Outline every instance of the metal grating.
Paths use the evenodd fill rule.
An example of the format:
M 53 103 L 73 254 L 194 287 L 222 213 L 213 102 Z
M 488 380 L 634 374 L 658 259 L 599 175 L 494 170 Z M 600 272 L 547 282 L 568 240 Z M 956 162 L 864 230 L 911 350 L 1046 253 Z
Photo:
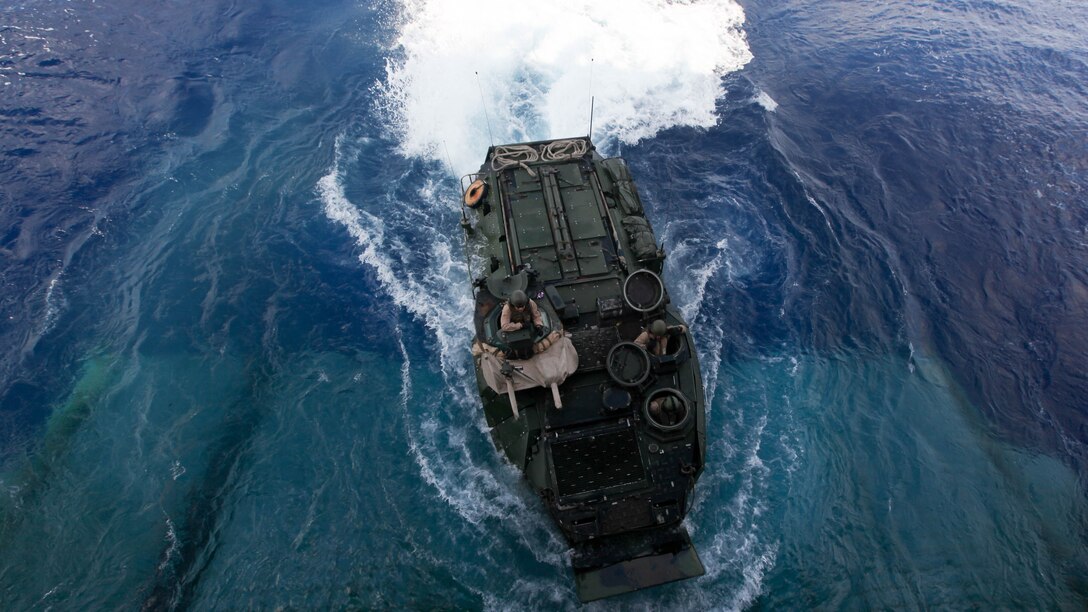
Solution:
M 638 482 L 645 479 L 645 472 L 635 434 L 631 428 L 610 433 L 556 442 L 551 445 L 553 463 L 556 474 L 557 486 L 560 496 L 574 495 Z
M 619 335 L 615 326 L 598 329 L 590 329 L 575 331 L 571 339 L 579 358 L 579 371 L 587 371 L 605 368 L 608 353 L 613 346 L 619 342 Z

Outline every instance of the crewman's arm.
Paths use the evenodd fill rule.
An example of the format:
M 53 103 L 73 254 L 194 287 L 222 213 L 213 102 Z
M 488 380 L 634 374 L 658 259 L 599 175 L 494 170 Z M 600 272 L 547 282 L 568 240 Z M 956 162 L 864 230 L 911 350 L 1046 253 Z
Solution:
M 657 338 L 654 351 L 657 356 L 663 355 L 666 353 L 669 334 L 664 335 L 664 336 Z
M 541 314 L 539 309 L 537 305 L 534 300 L 529 300 L 529 305 L 531 309 L 533 321 L 536 326 L 543 327 L 543 322 Z
M 511 323 L 511 307 L 509 303 L 505 303 L 502 309 L 500 319 L 500 330 L 506 332 L 520 330 L 522 326 L 520 323 Z

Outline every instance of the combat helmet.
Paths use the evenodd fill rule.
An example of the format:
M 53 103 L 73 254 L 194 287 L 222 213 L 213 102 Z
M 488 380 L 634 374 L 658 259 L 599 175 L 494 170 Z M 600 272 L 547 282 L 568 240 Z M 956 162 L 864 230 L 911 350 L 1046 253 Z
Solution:
M 511 293 L 510 300 L 511 305 L 517 308 L 524 308 L 528 302 L 528 298 L 525 292 L 521 290 L 516 290 Z
M 681 401 L 676 396 L 669 394 L 662 400 L 662 409 L 668 414 L 674 414 L 679 413 L 682 407 Z
M 661 319 L 657 319 L 652 322 L 650 326 L 649 331 L 655 336 L 659 337 L 664 336 L 667 332 L 667 327 L 665 321 Z

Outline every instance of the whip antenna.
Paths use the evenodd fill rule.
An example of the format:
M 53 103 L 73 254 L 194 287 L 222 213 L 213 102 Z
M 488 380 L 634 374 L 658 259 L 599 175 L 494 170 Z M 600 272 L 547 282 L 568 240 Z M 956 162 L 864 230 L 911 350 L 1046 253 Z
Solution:
M 450 172 L 452 177 L 456 178 L 456 174 L 454 168 L 452 164 L 452 160 L 449 152 L 447 142 L 443 139 L 443 146 L 445 150 L 446 156 L 446 161 Z
M 493 135 L 491 129 L 489 118 L 486 108 L 486 103 L 483 96 L 482 87 L 480 83 L 479 75 L 477 70 L 475 73 L 478 87 L 480 94 L 482 107 L 485 115 L 485 120 L 487 124 L 490 139 L 492 148 L 494 145 L 494 140 Z
M 591 95 L 591 104 L 589 124 L 589 131 L 587 137 L 590 141 L 592 138 L 593 120 L 594 110 L 593 79 L 594 58 L 591 58 L 589 88 L 589 92 Z
M 591 107 L 589 127 L 589 133 L 587 137 L 591 140 L 592 138 L 593 121 L 594 107 L 594 99 L 591 95 Z

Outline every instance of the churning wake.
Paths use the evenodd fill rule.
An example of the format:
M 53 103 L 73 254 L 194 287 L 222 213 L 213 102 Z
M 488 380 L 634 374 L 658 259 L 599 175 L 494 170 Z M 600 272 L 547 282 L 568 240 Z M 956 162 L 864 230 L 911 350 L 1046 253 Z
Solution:
M 603 148 L 650 138 L 662 130 L 678 126 L 710 128 L 718 122 L 715 106 L 724 93 L 723 76 L 743 67 L 752 58 L 742 28 L 744 11 L 732 0 L 712 0 L 672 3 L 662 1 L 576 0 L 534 6 L 531 11 L 492 0 L 457 2 L 406 0 L 401 4 L 394 47 L 387 62 L 385 81 L 376 85 L 377 103 L 400 156 L 425 160 L 423 175 L 407 175 L 387 193 L 351 200 L 344 185 L 360 179 L 351 172 L 359 152 L 383 144 L 345 134 L 337 139 L 333 164 L 316 186 L 327 217 L 345 229 L 356 244 L 359 261 L 374 275 L 388 298 L 433 335 L 444 387 L 437 398 L 417 391 L 412 360 L 401 341 L 402 375 L 401 407 L 414 460 L 424 481 L 465 521 L 465 537 L 492 537 L 487 522 L 504 518 L 507 532 L 541 562 L 565 572 L 564 546 L 538 507 L 515 491 L 519 476 L 466 441 L 484 436 L 467 347 L 471 337 L 471 298 L 466 265 L 458 258 L 464 247 L 457 225 L 458 200 L 437 187 L 450 183 L 449 164 L 458 175 L 474 171 L 490 143 L 535 140 L 585 134 L 589 126 L 590 91 L 595 98 L 594 136 Z M 759 429 L 750 433 L 745 447 L 728 450 L 755 458 L 741 476 L 749 483 L 733 500 L 735 518 L 707 521 L 705 561 L 713 576 L 724 566 L 746 566 L 744 585 L 723 594 L 731 607 L 747 603 L 759 592 L 761 576 L 774 559 L 774 545 L 761 544 L 748 522 L 760 509 Z M 690 321 L 699 320 L 709 279 L 723 272 L 733 278 L 733 245 L 724 237 L 715 244 L 673 244 L 677 255 L 691 265 L 670 265 L 674 296 Z M 722 340 L 721 329 L 711 325 L 702 347 L 708 397 L 715 397 Z M 514 577 L 515 592 L 481 594 L 488 604 L 502 606 L 510 595 L 546 592 L 555 587 Z M 697 252 L 710 255 L 706 262 L 689 261 Z M 415 193 L 413 201 L 398 200 L 395 193 Z M 725 477 L 708 473 L 711 482 Z
M 380 86 L 381 102 L 400 141 L 401 152 L 406 156 L 427 157 L 445 162 L 446 146 L 457 174 L 468 173 L 477 167 L 488 144 L 574 136 L 588 133 L 591 94 L 594 98 L 594 133 L 602 145 L 614 141 L 631 144 L 674 126 L 711 127 L 717 123 L 716 102 L 724 93 L 721 76 L 744 67 L 752 58 L 743 30 L 744 12 L 734 0 L 708 0 L 684 2 L 612 0 L 572 0 L 536 4 L 530 9 L 497 0 L 442 1 L 404 0 L 395 57 L 387 65 L 387 79 Z

